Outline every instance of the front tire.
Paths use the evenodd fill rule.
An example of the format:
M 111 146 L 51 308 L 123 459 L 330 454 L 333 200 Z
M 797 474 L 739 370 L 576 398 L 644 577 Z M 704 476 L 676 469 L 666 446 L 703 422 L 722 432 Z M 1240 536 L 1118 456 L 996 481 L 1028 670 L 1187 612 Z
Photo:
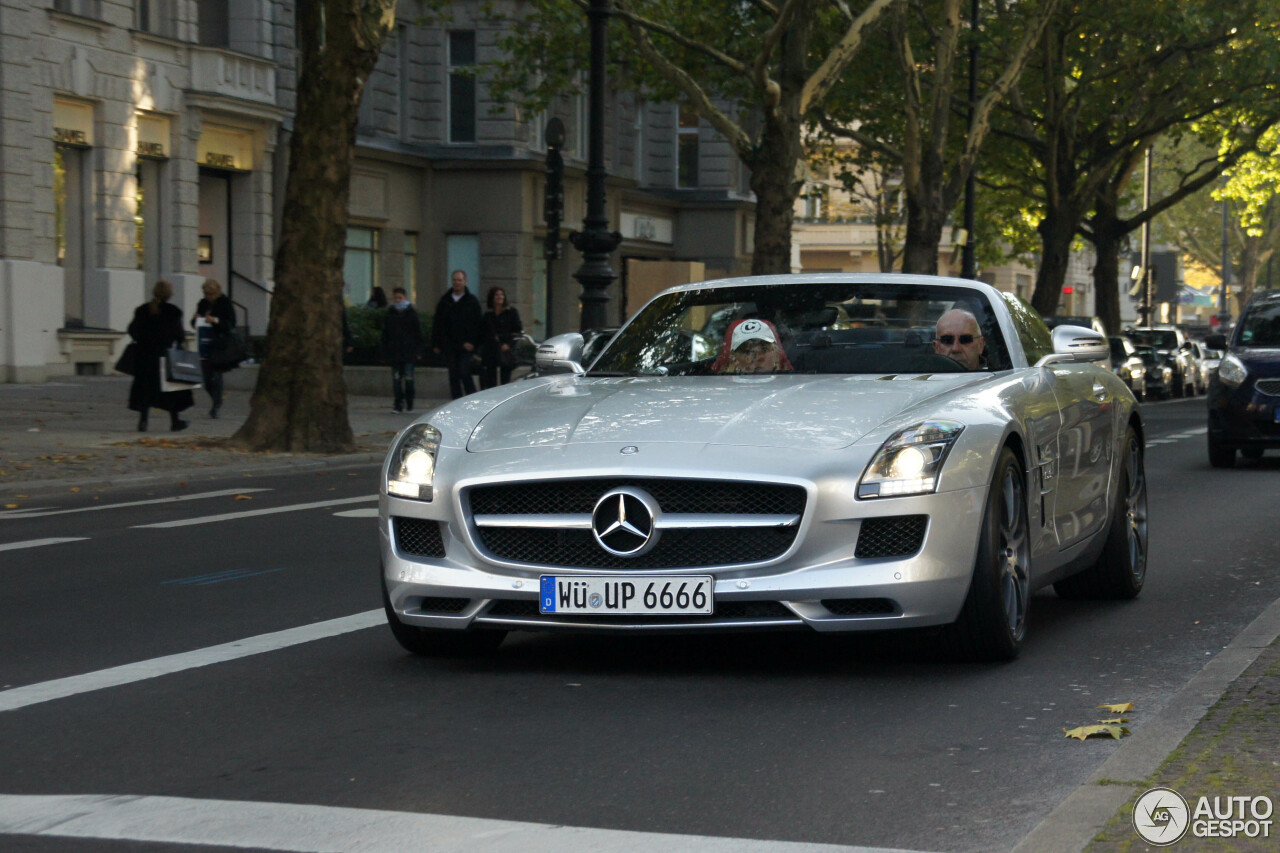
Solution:
M 1148 540 L 1147 494 L 1144 456 L 1134 427 L 1129 427 L 1124 446 L 1124 458 L 1116 501 L 1104 548 L 1097 562 L 1081 573 L 1054 583 L 1054 590 L 1064 599 L 1132 599 L 1137 597 L 1143 588 L 1147 566 Z
M 1208 453 L 1211 466 L 1215 468 L 1228 469 L 1234 468 L 1236 463 L 1236 448 L 1224 445 L 1210 433 L 1208 439 Z
M 507 632 L 500 630 L 474 629 L 464 630 L 435 629 L 403 624 L 398 618 L 392 606 L 384 583 L 382 589 L 384 609 L 390 629 L 398 643 L 408 652 L 423 657 L 462 657 L 480 655 L 496 650 L 504 640 Z
M 1030 542 L 1026 495 L 1026 478 L 1016 454 L 1007 446 L 1001 451 L 989 491 L 981 529 L 977 555 L 969 590 L 957 621 L 948 628 L 958 652 L 967 660 L 1008 661 L 1017 657 L 1025 639 L 1030 599 Z

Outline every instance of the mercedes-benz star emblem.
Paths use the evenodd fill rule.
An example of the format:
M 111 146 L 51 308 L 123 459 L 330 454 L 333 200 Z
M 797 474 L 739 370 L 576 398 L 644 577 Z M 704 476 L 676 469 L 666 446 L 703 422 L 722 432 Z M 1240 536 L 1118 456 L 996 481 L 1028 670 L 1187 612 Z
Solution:
M 660 509 L 652 496 L 640 489 L 632 487 L 619 487 L 611 490 L 601 497 L 594 509 L 592 519 L 592 530 L 594 538 L 603 549 L 613 555 L 623 557 L 636 557 L 648 552 L 657 544 L 660 534 L 655 525 Z

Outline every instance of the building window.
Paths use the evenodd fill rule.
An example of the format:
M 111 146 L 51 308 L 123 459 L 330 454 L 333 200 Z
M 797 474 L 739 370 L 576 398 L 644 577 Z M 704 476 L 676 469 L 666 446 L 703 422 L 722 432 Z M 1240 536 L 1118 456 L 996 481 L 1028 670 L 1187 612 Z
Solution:
M 410 110 L 411 106 L 409 73 L 410 65 L 410 49 L 409 28 L 401 25 L 397 30 L 397 81 L 398 100 L 397 107 L 398 121 L 397 125 L 398 135 L 401 140 L 408 140 L 410 133 Z
M 645 112 L 646 106 L 643 101 L 637 101 L 635 105 L 636 112 L 633 132 L 634 144 L 634 176 L 637 184 L 643 184 L 645 175 L 645 163 L 644 159 L 646 154 L 645 141 Z
M 477 114 L 476 81 L 474 70 L 476 59 L 476 39 L 474 30 L 449 31 L 448 56 L 448 71 L 449 87 L 448 91 L 449 143 L 474 143 L 476 139 Z
M 412 300 L 416 302 L 416 292 L 418 280 L 418 267 L 417 263 L 418 245 L 418 234 L 414 232 L 404 232 L 403 285 Z
M 226 47 L 230 42 L 229 17 L 228 0 L 201 0 L 198 4 L 198 19 L 199 41 L 200 45 Z
M 91 18 L 100 18 L 100 0 L 54 0 L 53 7 L 55 11 Z
M 135 0 L 135 26 L 137 30 L 171 38 L 176 37 L 176 23 L 174 13 L 174 0 Z
M 379 284 L 378 252 L 379 246 L 379 233 L 377 229 L 353 226 L 347 229 L 347 236 L 344 269 L 344 297 L 348 305 L 364 305 L 371 297 L 372 288 Z
M 66 327 L 82 327 L 84 323 L 84 270 L 86 263 L 86 246 L 84 222 L 86 199 L 85 151 L 72 147 L 56 146 L 54 153 L 55 247 L 57 265 L 62 267 L 64 277 L 65 323 Z
M 694 188 L 698 187 L 699 171 L 699 117 L 690 107 L 681 105 L 679 114 L 677 140 L 677 188 Z

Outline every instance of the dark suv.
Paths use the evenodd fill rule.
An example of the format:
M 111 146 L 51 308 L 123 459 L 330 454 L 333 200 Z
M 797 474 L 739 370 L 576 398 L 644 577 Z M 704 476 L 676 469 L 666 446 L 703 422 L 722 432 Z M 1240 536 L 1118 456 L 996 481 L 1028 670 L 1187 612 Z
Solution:
M 1280 292 L 1269 291 L 1255 295 L 1250 301 L 1229 339 L 1222 335 L 1210 335 L 1205 342 L 1211 348 L 1228 350 L 1211 379 L 1208 395 L 1208 448 L 1211 465 L 1223 468 L 1234 467 L 1237 449 L 1248 458 L 1260 458 L 1266 448 L 1280 448 Z

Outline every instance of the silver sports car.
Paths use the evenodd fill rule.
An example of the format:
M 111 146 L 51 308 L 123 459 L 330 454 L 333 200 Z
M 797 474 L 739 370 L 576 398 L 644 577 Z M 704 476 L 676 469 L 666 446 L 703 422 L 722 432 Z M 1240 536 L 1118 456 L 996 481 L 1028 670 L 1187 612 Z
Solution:
M 397 436 L 383 469 L 379 524 L 384 602 L 391 629 L 404 648 L 421 655 L 494 649 L 509 630 L 670 631 L 804 629 L 830 633 L 942 625 L 946 642 L 970 659 L 1011 659 L 1024 643 L 1032 591 L 1047 585 L 1072 598 L 1133 598 L 1143 587 L 1148 542 L 1143 426 L 1138 403 L 1123 381 L 1095 364 L 1108 358 L 1108 341 L 1090 329 L 1063 325 L 1052 331 L 1019 299 L 977 282 L 924 276 L 827 274 L 727 279 L 672 288 L 655 297 L 626 324 L 588 368 L 581 365 L 581 335 L 559 335 L 538 347 L 538 377 L 467 396 L 420 419 Z

